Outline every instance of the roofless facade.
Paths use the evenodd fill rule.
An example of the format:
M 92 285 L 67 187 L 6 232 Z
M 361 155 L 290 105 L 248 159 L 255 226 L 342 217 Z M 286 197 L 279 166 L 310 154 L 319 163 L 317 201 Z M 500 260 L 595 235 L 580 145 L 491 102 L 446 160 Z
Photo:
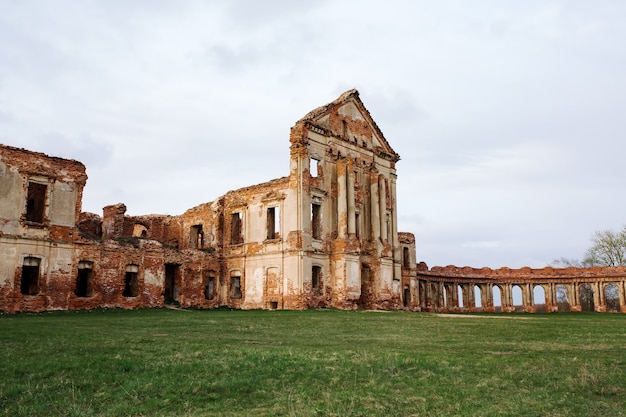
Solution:
M 544 273 L 545 280 L 505 276 L 475 269 L 466 277 L 462 269 L 430 270 L 416 263 L 415 238 L 411 233 L 398 232 L 396 194 L 396 164 L 399 159 L 354 90 L 349 90 L 334 101 L 309 112 L 291 128 L 288 176 L 236 190 L 177 215 L 127 216 L 124 203 L 104 207 L 102 216 L 81 211 L 82 194 L 87 178 L 85 167 L 79 162 L 0 145 L 0 308 L 5 312 L 119 307 L 123 308 L 158 307 L 171 302 L 183 307 L 212 308 L 223 306 L 246 309 L 299 309 L 331 307 L 345 309 L 401 309 L 439 311 L 477 311 L 481 308 L 471 289 L 502 288 L 503 311 L 511 311 L 509 286 L 521 285 L 524 289 L 524 311 L 536 311 L 530 292 L 538 285 L 551 291 L 545 306 L 550 311 L 558 311 L 557 283 L 568 283 L 573 310 L 578 310 L 576 295 L 581 285 L 591 284 L 596 293 L 595 311 L 607 311 L 607 296 L 602 296 L 610 284 L 618 296 L 618 310 L 624 311 L 625 270 L 599 270 L 589 275 Z M 485 310 L 494 306 L 493 297 L 484 295 Z

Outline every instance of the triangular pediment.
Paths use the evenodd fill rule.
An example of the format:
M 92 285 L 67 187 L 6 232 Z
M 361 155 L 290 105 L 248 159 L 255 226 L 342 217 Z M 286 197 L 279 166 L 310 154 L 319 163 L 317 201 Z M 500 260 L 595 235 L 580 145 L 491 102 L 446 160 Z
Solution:
M 397 161 L 399 157 L 391 147 L 359 97 L 359 93 L 355 88 L 345 92 L 335 100 L 308 113 L 301 121 L 309 123 L 315 127 L 319 127 L 328 134 L 357 144 L 360 146 L 369 148 L 390 159 Z

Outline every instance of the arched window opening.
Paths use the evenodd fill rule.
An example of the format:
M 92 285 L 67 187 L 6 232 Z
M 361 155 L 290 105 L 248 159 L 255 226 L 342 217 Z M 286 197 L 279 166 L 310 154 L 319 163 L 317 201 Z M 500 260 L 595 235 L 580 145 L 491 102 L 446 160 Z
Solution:
M 580 303 L 582 311 L 591 312 L 595 311 L 594 294 L 593 288 L 590 284 L 586 283 L 580 286 Z
M 502 292 L 500 287 L 496 285 L 494 285 L 492 289 L 492 295 L 493 299 L 494 311 L 498 312 L 502 312 Z
M 478 285 L 474 285 L 474 293 L 475 303 L 475 307 L 478 308 L 482 309 L 482 290 L 480 286 Z
M 512 301 L 516 312 L 520 312 L 523 311 L 523 292 L 520 286 L 516 285 L 512 287 Z
M 608 312 L 620 312 L 620 304 L 619 289 L 617 285 L 613 284 L 607 284 L 604 289 L 606 310 Z
M 569 292 L 567 286 L 563 285 L 556 285 L 556 299 L 557 307 L 559 312 L 569 312 L 570 310 Z
M 543 313 L 547 312 L 545 294 L 544 288 L 540 285 L 536 285 L 533 289 L 533 303 L 535 308 L 535 312 Z

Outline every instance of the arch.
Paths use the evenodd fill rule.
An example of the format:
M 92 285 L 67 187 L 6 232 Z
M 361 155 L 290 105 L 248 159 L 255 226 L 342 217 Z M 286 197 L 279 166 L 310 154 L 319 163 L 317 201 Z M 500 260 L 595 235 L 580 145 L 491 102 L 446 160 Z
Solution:
M 620 312 L 620 306 L 619 287 L 612 283 L 608 283 L 610 284 L 605 285 L 604 290 L 605 301 L 606 311 L 616 312 Z
M 533 288 L 533 304 L 536 312 L 540 312 L 544 313 L 547 312 L 546 304 L 545 291 L 543 285 L 535 285 Z
M 516 284 L 512 286 L 511 291 L 512 299 L 512 303 L 515 310 L 517 312 L 523 311 L 524 305 L 523 298 L 524 294 L 522 289 L 521 286 Z
M 473 286 L 474 295 L 475 303 L 475 307 L 482 310 L 482 288 L 477 284 Z
M 503 306 L 502 299 L 502 288 L 498 285 L 494 285 L 492 288 L 493 303 L 494 311 L 497 312 L 502 312 L 502 304 Z
M 557 307 L 559 312 L 570 312 L 570 303 L 568 287 L 560 284 L 556 286 L 556 299 Z
M 582 311 L 591 311 L 591 312 L 595 311 L 594 295 L 594 291 L 591 285 L 587 283 L 579 285 L 580 303 Z
M 463 287 L 460 283 L 457 287 L 458 301 L 459 307 L 462 308 L 465 306 L 465 302 L 463 295 Z

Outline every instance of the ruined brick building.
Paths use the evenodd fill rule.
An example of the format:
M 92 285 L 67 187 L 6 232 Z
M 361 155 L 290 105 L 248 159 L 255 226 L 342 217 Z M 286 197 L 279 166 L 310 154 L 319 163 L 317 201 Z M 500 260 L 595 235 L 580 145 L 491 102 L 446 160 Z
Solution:
M 311 111 L 291 128 L 289 176 L 233 191 L 212 201 L 190 209 L 180 216 L 126 216 L 123 203 L 104 207 L 102 216 L 81 212 L 82 194 L 88 176 L 82 163 L 6 146 L 0 146 L 0 310 L 11 312 L 82 308 L 160 306 L 171 301 L 185 307 L 210 308 L 224 305 L 235 308 L 302 309 L 314 307 L 377 308 L 417 307 L 416 284 L 402 263 L 415 265 L 413 236 L 397 232 L 395 164 L 399 159 L 364 106 L 356 90 L 348 91 L 331 103 Z
M 440 311 L 495 311 L 492 290 L 499 289 L 503 311 L 513 311 L 511 293 L 514 286 L 522 287 L 523 311 L 536 311 L 530 293 L 538 286 L 546 290 L 546 310 L 557 311 L 564 308 L 556 295 L 561 284 L 569 290 L 568 309 L 581 310 L 580 297 L 575 296 L 581 288 L 592 287 L 595 311 L 607 311 L 606 290 L 619 293 L 617 310 L 625 311 L 626 269 L 572 270 L 566 273 L 536 270 L 481 270 L 453 267 L 428 269 L 424 264 L 416 264 L 415 237 L 410 233 L 398 232 L 396 204 L 396 155 L 354 90 L 349 90 L 334 101 L 307 114 L 291 128 L 289 176 L 229 192 L 215 200 L 190 209 L 178 216 L 155 215 L 127 217 L 124 203 L 104 207 L 102 216 L 81 211 L 83 189 L 88 181 L 84 164 L 0 144 L 0 310 L 6 312 L 119 307 L 123 308 L 156 307 L 172 302 L 184 307 L 211 308 L 222 306 L 247 309 L 301 309 L 322 307 Z

